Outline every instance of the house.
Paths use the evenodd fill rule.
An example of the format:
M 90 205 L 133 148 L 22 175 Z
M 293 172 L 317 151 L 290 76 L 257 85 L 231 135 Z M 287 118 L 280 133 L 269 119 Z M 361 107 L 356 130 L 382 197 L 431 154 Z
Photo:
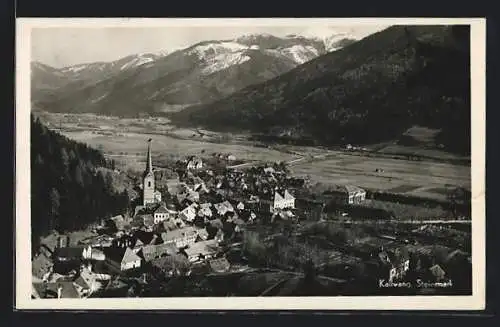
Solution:
M 160 205 L 154 212 L 153 216 L 154 224 L 158 224 L 168 218 L 169 214 L 169 212 L 165 206 L 164 205 Z
M 145 261 L 148 262 L 161 257 L 169 255 L 174 255 L 178 252 L 176 247 L 175 244 L 171 243 L 163 243 L 165 244 L 151 245 L 147 245 L 143 247 L 142 248 L 142 255 Z
M 236 208 L 240 211 L 244 210 L 245 208 L 245 207 L 244 203 L 240 201 L 237 205 Z
M 272 210 L 281 209 L 291 209 L 295 208 L 295 197 L 288 192 L 288 190 L 285 190 L 283 194 L 280 194 L 277 190 L 274 194 L 274 196 L 272 204 Z
M 154 216 L 151 214 L 144 214 L 146 215 L 142 215 L 143 223 L 144 227 L 148 228 L 146 229 L 151 229 L 153 228 L 155 224 L 154 220 Z
M 218 250 L 217 240 L 209 240 L 195 243 L 191 244 L 188 248 L 184 249 L 184 252 L 188 258 L 189 262 L 197 262 L 203 260 L 209 259 L 215 256 Z
M 128 235 L 124 235 L 120 237 L 113 240 L 112 245 L 112 247 L 116 247 L 123 248 L 132 246 L 135 242 L 135 240 L 132 236 Z M 106 255 L 106 250 L 105 253 Z
M 140 230 L 139 230 L 135 232 L 133 237 L 138 241 L 141 241 L 143 245 L 150 245 L 159 244 L 162 242 L 161 241 L 158 237 L 158 235 L 152 232 Z
M 153 195 L 155 203 L 161 203 L 162 201 L 162 195 L 160 191 L 159 190 L 155 190 L 153 193 Z
M 83 249 L 83 256 L 82 254 L 83 259 L 100 261 L 104 261 L 105 260 L 105 256 L 104 252 L 100 250 L 89 245 Z
M 224 257 L 220 258 L 214 259 L 209 260 L 209 264 L 210 268 L 213 272 L 219 273 L 228 272 L 231 266 L 228 260 Z
M 336 185 L 328 190 L 326 193 L 333 196 L 332 202 L 339 204 L 360 204 L 366 200 L 366 191 L 356 186 L 350 185 Z
M 273 220 L 277 218 L 281 219 L 282 220 L 291 220 L 296 216 L 289 210 L 277 210 L 279 211 L 275 211 L 272 217 Z
M 211 208 L 212 204 L 210 203 L 204 203 L 200 205 L 200 209 L 198 211 L 198 215 L 202 217 L 212 217 L 213 214 Z
M 141 241 L 141 239 L 137 238 L 135 242 L 133 247 L 131 248 L 133 249 L 135 253 L 138 253 L 141 249 L 142 251 L 142 247 L 145 246 L 144 242 Z
M 171 231 L 177 229 L 186 227 L 184 221 L 180 218 L 173 218 L 175 219 L 170 218 L 172 219 L 168 219 L 162 223 L 165 230 L 166 231 Z
M 429 268 L 430 274 L 434 277 L 436 281 L 441 281 L 445 279 L 446 273 L 441 267 L 440 265 L 436 264 Z
M 31 266 L 32 271 L 32 275 L 38 278 L 39 279 L 43 279 L 51 270 L 53 266 L 53 264 L 50 258 L 46 255 L 42 253 L 41 253 L 35 257 L 32 261 Z
M 236 159 L 236 157 L 234 155 L 230 154 L 228 156 L 227 154 L 226 160 L 231 161 L 235 161 Z
M 390 283 L 396 280 L 401 280 L 406 274 L 409 269 L 410 262 L 408 254 L 406 250 L 402 249 L 397 249 L 393 252 L 387 251 L 382 251 L 379 253 L 379 257 L 383 265 L 389 270 L 388 279 Z
M 105 262 L 107 263 L 109 267 L 115 270 L 122 271 L 131 270 L 129 269 L 139 268 L 141 265 L 141 258 L 134 252 L 132 248 L 128 247 L 122 248 L 118 248 L 109 248 L 106 252 L 106 258 Z
M 92 294 L 92 293 L 101 289 L 103 285 L 101 281 L 98 280 L 98 275 L 91 272 L 91 268 L 86 267 L 82 267 L 80 271 L 79 275 L 74 282 L 77 289 L 81 297 L 87 297 Z M 106 279 L 110 279 L 112 277 L 108 274 Z
M 207 240 L 209 236 L 209 235 L 208 231 L 204 228 L 200 228 L 202 229 L 198 229 L 197 232 L 199 239 L 203 240 Z
M 195 243 L 198 236 L 197 230 L 193 227 L 186 227 L 184 228 L 175 230 L 162 233 L 161 237 L 164 243 L 173 243 L 178 248 L 182 248 L 186 246 L 190 246 L 191 244 Z
M 55 261 L 57 261 L 61 262 L 78 261 L 83 259 L 83 255 L 84 249 L 83 247 L 58 247 L 54 249 L 53 257 Z
M 89 245 L 93 247 L 108 247 L 112 245 L 113 237 L 108 235 L 100 235 L 93 237 L 89 238 L 79 241 L 79 244 L 84 246 Z
M 196 202 L 197 202 L 200 200 L 200 196 L 199 192 L 197 192 L 189 188 L 186 188 L 186 190 L 177 194 L 176 196 L 177 202 L 181 204 L 182 203 L 186 200 L 190 201 L 191 203 Z
M 192 157 L 187 163 L 186 169 L 189 170 L 195 170 L 203 168 L 203 163 L 202 159 Z
M 58 282 L 42 283 L 32 283 L 32 298 L 72 298 L 76 299 L 81 298 L 80 292 L 78 291 L 77 287 L 74 282 L 70 281 L 56 281 Z
M 228 212 L 234 212 L 234 209 L 230 202 L 226 200 L 225 202 L 215 204 L 214 206 L 217 211 L 218 214 L 223 216 L 224 215 Z
M 194 221 L 195 218 L 197 213 L 196 208 L 194 205 L 190 205 L 184 209 L 179 213 L 179 217 L 183 220 L 190 222 Z

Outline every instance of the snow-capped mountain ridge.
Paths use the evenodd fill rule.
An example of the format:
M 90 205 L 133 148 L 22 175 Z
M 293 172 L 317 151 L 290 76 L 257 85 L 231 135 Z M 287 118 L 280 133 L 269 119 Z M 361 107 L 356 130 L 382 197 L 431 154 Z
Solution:
M 139 111 L 162 111 L 174 107 L 211 102 L 253 84 L 257 84 L 285 73 L 296 67 L 328 52 L 323 40 L 294 35 L 279 37 L 269 34 L 249 34 L 234 39 L 203 41 L 182 49 L 152 53 L 139 53 L 127 56 L 115 61 L 87 63 L 52 70 L 40 69 L 33 65 L 33 93 L 32 98 L 39 107 L 49 111 L 96 112 L 131 115 Z M 331 40 L 336 45 L 331 49 L 338 49 L 345 45 L 337 43 L 344 35 Z
M 201 68 L 207 75 L 227 68 L 233 65 L 239 65 L 251 59 L 245 52 L 249 50 L 256 50 L 265 52 L 274 56 L 282 56 L 291 60 L 298 64 L 302 64 L 320 55 L 341 48 L 335 44 L 344 39 L 351 39 L 350 35 L 346 33 L 341 33 L 327 37 L 312 37 L 293 34 L 283 37 L 279 37 L 266 33 L 250 33 L 231 40 L 222 40 L 204 41 L 184 49 L 173 52 L 186 51 L 188 55 L 195 55 L 205 67 Z M 167 50 L 163 50 L 156 52 L 149 52 L 133 54 L 110 62 L 95 62 L 78 64 L 60 68 L 49 67 L 56 73 L 70 75 L 70 79 L 78 79 L 81 75 L 98 74 L 107 75 L 140 67 L 146 64 L 150 64 L 173 53 Z M 33 68 L 48 71 L 47 65 L 39 63 Z

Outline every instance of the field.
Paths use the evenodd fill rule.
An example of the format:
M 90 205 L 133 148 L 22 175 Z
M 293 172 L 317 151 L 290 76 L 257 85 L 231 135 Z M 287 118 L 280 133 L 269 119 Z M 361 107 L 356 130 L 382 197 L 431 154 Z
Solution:
M 153 150 L 157 156 L 167 156 L 173 158 L 180 158 L 189 155 L 207 156 L 214 152 L 227 153 L 231 153 L 238 159 L 248 161 L 269 161 L 292 160 L 300 156 L 286 153 L 271 149 L 235 144 L 223 144 L 213 143 L 196 140 L 174 138 L 169 136 L 133 133 L 124 133 L 112 136 L 98 134 L 94 134 L 89 131 L 70 131 L 62 133 L 68 137 L 78 141 L 84 142 L 94 147 L 102 149 L 105 153 L 110 155 L 131 157 L 132 161 L 139 160 L 145 160 L 146 149 L 146 143 L 149 138 L 153 138 Z
M 414 161 L 371 157 L 355 156 L 339 152 L 334 159 L 320 160 L 295 164 L 290 168 L 295 175 L 310 176 L 311 180 L 318 182 L 329 182 L 339 184 L 350 184 L 370 189 L 399 193 L 412 194 L 418 196 L 441 199 L 445 199 L 447 192 L 442 190 L 452 187 L 463 187 L 471 189 L 470 167 L 450 164 L 422 161 Z M 384 172 L 375 172 L 377 168 Z
M 244 135 L 231 135 L 195 129 L 179 129 L 169 124 L 168 120 L 164 118 L 121 119 L 116 117 L 101 117 L 93 115 L 41 114 L 41 119 L 52 128 L 57 128 L 66 136 L 101 150 L 114 159 L 122 166 L 136 170 L 144 169 L 146 142 L 149 138 L 153 139 L 153 159 L 159 167 L 167 160 L 175 160 L 188 155 L 208 156 L 215 152 L 235 155 L 237 159 L 249 162 L 274 161 L 294 161 L 290 168 L 292 173 L 298 176 L 309 176 L 312 181 L 340 184 L 351 184 L 370 189 L 444 200 L 450 188 L 457 187 L 471 188 L 470 165 L 460 165 L 424 159 L 416 161 L 383 157 L 378 157 L 377 153 L 370 153 L 370 156 L 340 151 L 327 150 L 319 147 L 276 145 L 272 147 L 259 147 L 245 140 Z M 386 144 L 376 151 L 381 154 L 396 153 L 406 153 L 444 159 L 458 159 L 441 151 L 398 144 Z M 406 136 L 419 142 L 430 143 L 436 132 L 425 128 L 415 127 L 408 131 Z

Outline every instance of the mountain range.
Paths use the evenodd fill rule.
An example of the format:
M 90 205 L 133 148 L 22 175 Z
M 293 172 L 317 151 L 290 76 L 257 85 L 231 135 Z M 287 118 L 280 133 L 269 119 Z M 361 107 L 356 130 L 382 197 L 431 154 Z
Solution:
M 322 144 L 355 143 L 374 143 L 396 138 L 413 125 L 425 126 L 441 130 L 436 140 L 449 150 L 470 153 L 470 32 L 468 26 L 393 26 L 368 36 L 339 50 L 319 56 L 285 73 L 259 84 L 251 85 L 215 102 L 192 106 L 169 116 L 176 125 L 199 126 L 214 130 L 239 131 L 245 130 L 277 138 L 284 137 L 311 141 Z
M 336 35 L 323 39 L 293 35 L 278 37 L 268 34 L 250 34 L 231 40 L 204 41 L 187 48 L 168 53 L 146 53 L 133 55 L 111 62 L 98 62 L 61 68 L 54 68 L 38 62 L 33 62 L 31 66 L 32 77 L 31 92 L 33 110 L 38 109 L 55 112 L 87 112 L 125 116 L 135 116 L 141 113 L 164 112 L 175 111 L 186 106 L 213 102 L 250 85 L 258 84 L 284 73 L 312 59 L 343 47 L 356 41 L 348 35 Z

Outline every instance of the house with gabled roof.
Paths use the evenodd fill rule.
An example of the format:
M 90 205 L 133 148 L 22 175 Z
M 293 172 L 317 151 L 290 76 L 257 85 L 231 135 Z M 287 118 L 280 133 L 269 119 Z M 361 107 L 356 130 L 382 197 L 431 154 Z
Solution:
M 163 222 L 163 226 L 165 231 L 170 231 L 182 228 L 184 228 L 186 224 L 184 222 L 179 216 L 178 218 L 170 219 L 167 220 Z
M 291 194 L 290 194 L 288 190 L 286 190 L 282 193 L 278 192 L 280 191 L 275 191 L 273 200 L 272 205 L 272 210 L 281 209 L 291 209 L 295 208 L 295 197 Z
M 203 168 L 203 162 L 201 158 L 197 158 L 193 157 L 188 160 L 186 167 L 187 170 L 195 170 Z
M 197 230 L 198 235 L 199 239 L 203 240 L 207 240 L 209 236 L 209 235 L 208 231 L 204 228 L 201 228 Z
M 192 244 L 184 250 L 184 252 L 190 262 L 197 262 L 203 260 L 209 259 L 213 257 L 217 254 L 218 250 L 218 246 L 217 242 L 214 238 L 213 240 L 209 240 L 200 242 L 197 242 Z
M 82 267 L 78 276 L 74 282 L 79 293 L 81 297 L 86 297 L 90 295 L 94 292 L 102 288 L 103 285 L 102 280 L 108 280 L 112 277 L 110 275 L 96 274 L 92 272 L 91 268 L 87 267 Z M 103 278 L 101 277 L 106 276 Z
M 388 269 L 388 281 L 392 282 L 395 280 L 401 280 L 406 274 L 410 268 L 410 263 L 408 251 L 404 248 L 398 248 L 393 251 L 381 251 L 378 256 L 387 272 Z
M 441 281 L 445 279 L 446 273 L 442 267 L 440 265 L 436 264 L 429 268 L 430 273 L 437 282 Z
M 197 229 L 193 227 L 189 226 L 184 228 L 170 231 L 162 233 L 161 237 L 164 243 L 173 243 L 178 248 L 182 248 L 186 246 L 190 246 L 191 244 L 195 243 L 198 236 Z
M 158 224 L 163 221 L 167 219 L 169 215 L 169 212 L 165 205 L 161 204 L 154 212 L 153 215 L 154 219 L 153 217 L 154 224 Z
M 193 222 L 196 217 L 197 211 L 196 206 L 192 205 L 190 205 L 182 210 L 179 214 L 179 217 L 183 220 L 187 221 L 188 222 Z
M 105 252 L 106 258 L 105 262 L 109 265 L 109 267 L 115 270 L 122 271 L 131 270 L 129 269 L 140 268 L 142 259 L 135 253 L 133 249 L 129 247 L 124 248 L 110 248 Z
M 366 191 L 356 186 L 352 185 L 335 185 L 330 187 L 325 193 L 333 196 L 332 200 L 336 203 L 341 204 L 357 204 L 361 203 L 366 200 Z
M 209 260 L 209 265 L 212 271 L 218 273 L 223 273 L 229 271 L 229 270 L 231 266 L 228 260 L 224 257 L 220 258 L 214 259 Z
M 179 251 L 174 243 L 162 243 L 164 244 L 152 245 L 147 245 L 143 247 L 142 246 L 142 251 L 138 254 L 142 254 L 144 261 L 149 262 L 157 258 L 158 258 L 169 255 L 174 255 Z
M 201 204 L 199 209 L 198 211 L 198 215 L 202 217 L 212 217 L 213 215 L 212 208 L 211 210 L 212 204 L 210 203 L 205 203 Z
M 226 214 L 228 212 L 234 213 L 234 209 L 230 202 L 226 200 L 225 202 L 215 204 L 214 207 L 217 211 L 218 214 L 222 216 Z

